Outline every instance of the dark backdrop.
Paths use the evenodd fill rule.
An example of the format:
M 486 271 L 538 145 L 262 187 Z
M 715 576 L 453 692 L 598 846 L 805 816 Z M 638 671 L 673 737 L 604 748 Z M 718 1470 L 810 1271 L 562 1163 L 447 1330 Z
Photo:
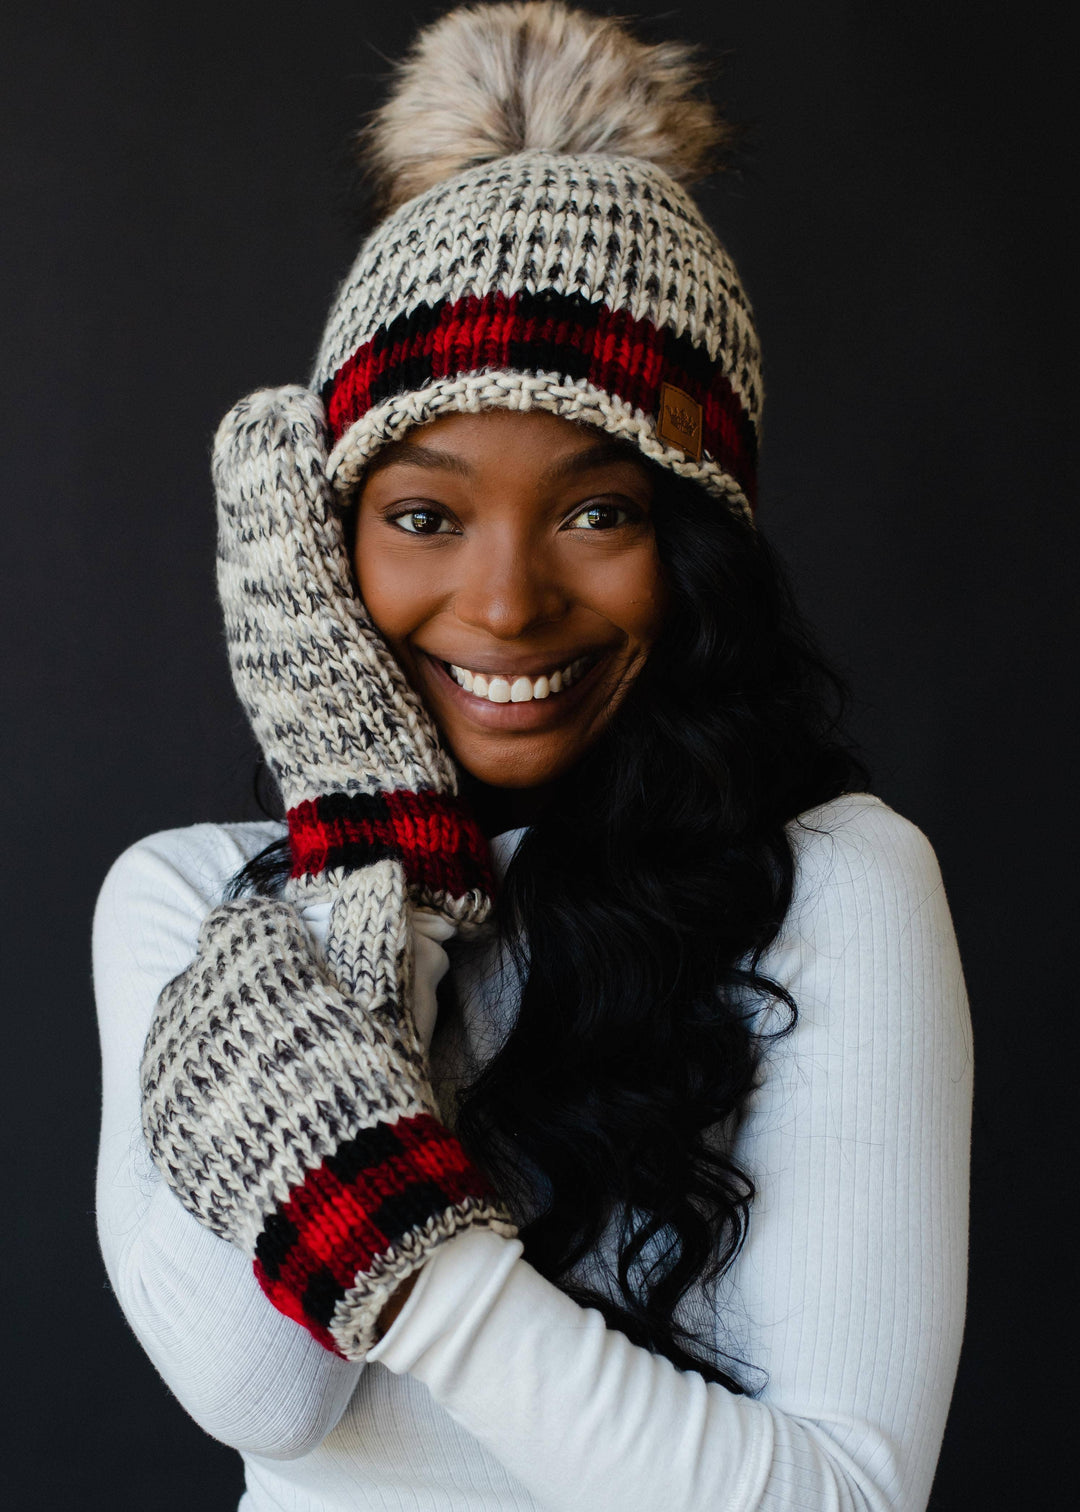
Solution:
M 940 1511 L 1028 1507 L 1065 1434 L 1062 1328 L 1071 1308 L 1064 1235 L 1070 1191 L 1072 971 L 1066 971 L 1074 920 L 1072 582 L 1077 567 L 1074 453 L 1064 427 L 1076 400 L 1064 202 L 1074 182 L 1064 111 L 1068 48 L 1047 7 L 932 0 L 734 0 L 722 8 L 639 6 L 648 24 L 729 49 L 727 99 L 753 132 L 743 175 L 703 196 L 740 265 L 759 314 L 768 374 L 761 523 L 789 559 L 810 615 L 856 691 L 854 726 L 875 767 L 877 792 L 930 835 L 942 863 L 969 979 L 977 1052 L 971 1289 L 966 1345 L 933 1503 Z M 236 1456 L 205 1438 L 169 1397 L 127 1330 L 103 1277 L 91 1217 L 99 1084 L 87 945 L 92 902 L 107 865 L 128 842 L 159 828 L 250 815 L 251 746 L 230 689 L 213 596 L 208 443 L 220 414 L 252 387 L 306 378 L 329 297 L 355 246 L 342 200 L 341 145 L 392 56 L 431 9 L 347 3 L 46 4 L 7 11 L 4 66 L 4 358 L 4 789 L 6 1170 L 5 1314 L 18 1333 L 5 1355 L 13 1508 L 229 1512 L 239 1492 Z

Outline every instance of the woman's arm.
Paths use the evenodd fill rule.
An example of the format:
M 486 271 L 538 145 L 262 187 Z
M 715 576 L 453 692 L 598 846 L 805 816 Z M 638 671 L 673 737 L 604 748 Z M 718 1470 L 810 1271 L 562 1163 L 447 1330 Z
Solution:
M 685 1512 L 822 1512 L 827 1509 L 921 1512 L 928 1499 L 956 1369 L 964 1314 L 971 1079 L 970 1023 L 952 926 L 933 852 L 919 832 L 874 799 L 841 800 L 812 817 L 831 834 L 802 834 L 797 896 L 782 936 L 762 968 L 791 988 L 801 1012 L 798 1028 L 770 1050 L 767 1073 L 740 1135 L 739 1155 L 759 1185 L 748 1240 L 724 1292 L 724 1321 L 748 1318 L 743 1357 L 769 1370 L 770 1382 L 756 1399 L 736 1396 L 639 1349 L 568 1299 L 522 1260 L 520 1243 L 481 1233 L 455 1239 L 431 1259 L 396 1322 L 369 1358 L 414 1376 L 552 1512 L 636 1512 L 670 1507 Z
M 103 1113 L 97 1188 L 99 1238 L 108 1275 L 126 1317 L 169 1388 L 207 1433 L 239 1449 L 281 1459 L 307 1454 L 335 1426 L 346 1406 L 363 1367 L 338 1359 L 270 1305 L 257 1284 L 249 1258 L 199 1224 L 178 1201 L 152 1164 L 140 1126 L 139 1062 L 160 989 L 191 963 L 202 918 L 219 902 L 225 882 L 259 847 L 277 835 L 262 825 L 251 851 L 242 850 L 228 829 L 205 825 L 152 837 L 131 848 L 115 863 L 101 891 L 94 926 L 94 970 L 103 1062 Z

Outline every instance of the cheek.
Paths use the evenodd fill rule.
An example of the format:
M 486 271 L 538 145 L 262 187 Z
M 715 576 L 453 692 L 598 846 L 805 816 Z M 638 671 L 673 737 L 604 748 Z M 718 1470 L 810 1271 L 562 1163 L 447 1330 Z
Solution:
M 376 627 L 390 641 L 403 637 L 422 620 L 428 596 L 423 574 L 417 572 L 415 559 L 410 561 L 402 551 L 386 541 L 384 532 L 364 529 L 362 519 L 357 531 L 353 560 L 354 571 L 360 595 Z
M 653 544 L 629 557 L 613 561 L 593 581 L 594 600 L 609 619 L 623 630 L 631 649 L 648 651 L 659 633 L 667 605 L 667 592 L 660 562 Z

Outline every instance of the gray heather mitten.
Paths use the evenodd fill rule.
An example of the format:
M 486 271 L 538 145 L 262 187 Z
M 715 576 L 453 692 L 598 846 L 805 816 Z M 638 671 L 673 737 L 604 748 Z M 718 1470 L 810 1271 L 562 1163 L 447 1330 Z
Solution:
M 195 963 L 162 992 L 142 1064 L 143 1128 L 156 1163 L 189 1212 L 253 1256 L 258 1281 L 273 1304 L 346 1358 L 361 1358 L 370 1346 L 382 1304 L 438 1244 L 469 1226 L 515 1229 L 454 1136 L 439 1124 L 408 1004 L 411 967 L 410 905 L 422 903 L 465 929 L 481 923 L 490 909 L 490 877 L 483 837 L 455 797 L 455 772 L 421 704 L 371 624 L 352 584 L 339 518 L 326 478 L 322 404 L 302 388 L 260 392 L 233 408 L 218 432 L 214 463 L 219 509 L 219 583 L 235 683 L 286 801 L 294 867 L 284 903 L 254 897 L 223 905 L 205 920 Z M 294 907 L 317 897 L 331 900 L 326 964 L 313 953 Z
M 362 1359 L 372 1344 L 381 1307 L 404 1278 L 420 1267 L 435 1246 L 466 1227 L 485 1226 L 512 1235 L 514 1228 L 457 1142 L 436 1117 L 418 1042 L 400 1011 L 399 989 L 408 944 L 402 870 L 396 862 L 384 861 L 349 878 L 358 929 L 377 924 L 380 949 L 362 967 L 362 1004 L 345 996 L 315 955 L 291 904 L 250 897 L 220 906 L 203 922 L 196 961 L 162 993 L 143 1057 L 143 1124 L 155 1160 L 189 1212 L 252 1256 L 257 1280 L 273 1305 L 308 1329 L 322 1344 L 349 1359 Z
M 218 582 L 234 683 L 285 800 L 294 860 L 290 895 L 299 900 L 333 897 L 336 883 L 350 870 L 391 854 L 404 863 L 412 901 L 432 907 L 466 929 L 484 920 L 491 906 L 486 843 L 456 796 L 456 772 L 424 707 L 374 627 L 356 590 L 343 539 L 339 506 L 326 477 L 326 423 L 321 401 L 302 387 L 258 391 L 235 406 L 222 422 L 215 442 L 214 473 L 218 504 Z

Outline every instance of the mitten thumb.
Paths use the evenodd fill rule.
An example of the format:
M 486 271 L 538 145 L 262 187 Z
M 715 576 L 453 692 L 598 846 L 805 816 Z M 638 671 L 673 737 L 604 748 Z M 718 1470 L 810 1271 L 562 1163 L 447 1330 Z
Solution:
M 404 868 L 397 859 L 385 859 L 343 874 L 333 894 L 326 944 L 327 963 L 337 983 L 371 1015 L 390 1021 L 400 1017 L 400 1005 L 406 1000 L 411 974 L 411 944 L 408 923 L 407 889 Z

